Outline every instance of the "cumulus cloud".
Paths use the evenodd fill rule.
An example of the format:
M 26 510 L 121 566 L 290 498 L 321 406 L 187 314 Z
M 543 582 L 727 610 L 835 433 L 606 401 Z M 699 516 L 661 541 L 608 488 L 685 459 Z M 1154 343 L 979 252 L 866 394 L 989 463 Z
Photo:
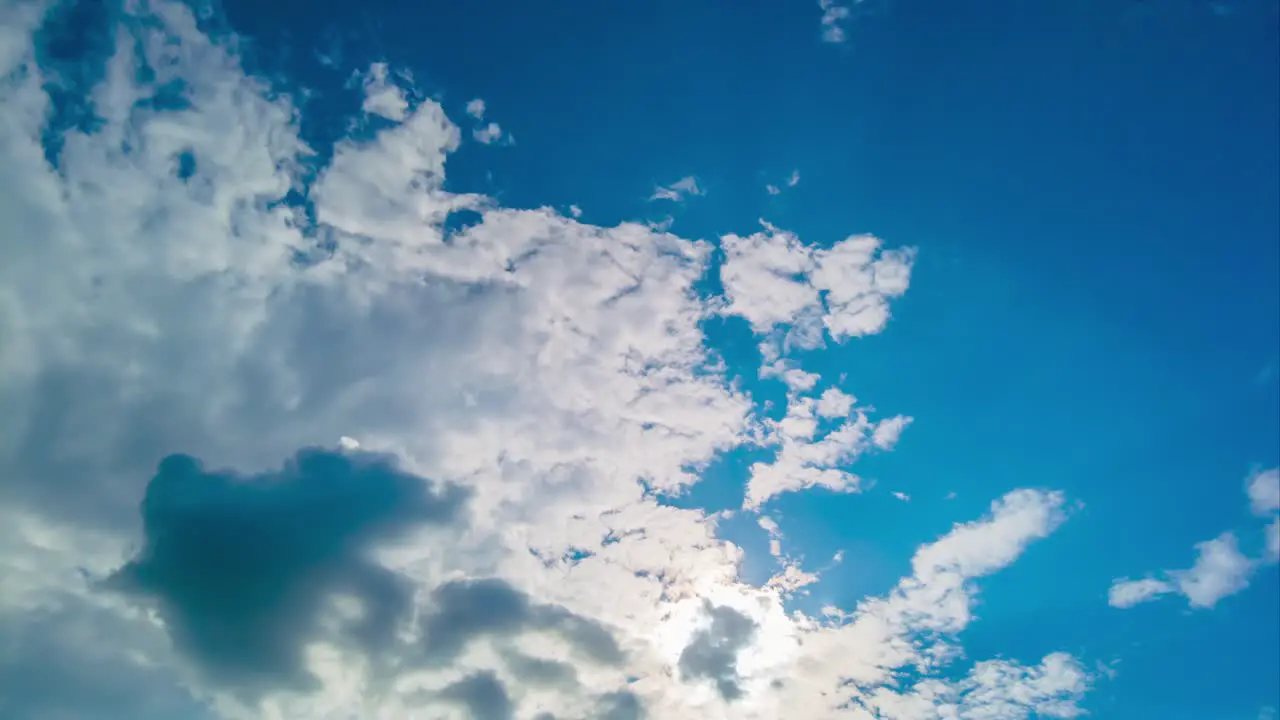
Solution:
M 915 253 L 912 249 L 884 250 L 879 239 L 866 235 L 851 236 L 827 248 L 815 248 L 802 244 L 796 235 L 762 221 L 763 231 L 744 237 L 732 234 L 721 238 L 725 259 L 720 271 L 727 302 L 725 313 L 744 317 L 758 333 L 768 333 L 781 325 L 813 318 L 817 327 L 835 342 L 882 331 L 889 318 L 889 301 L 906 292 Z
M 705 195 L 705 191 L 694 176 L 687 176 L 667 186 L 657 186 L 650 197 L 650 201 L 659 200 L 665 200 L 679 202 L 689 197 Z
M 44 6 L 30 2 L 0 8 L 0 213 L 7 221 L 0 257 L 0 527 L 0 714 L 17 717 L 108 716 L 139 718 L 439 717 L 642 718 L 840 718 L 899 701 L 1014 717 L 1068 712 L 1087 682 L 1071 658 L 1054 654 L 1035 666 L 977 663 L 962 679 L 904 686 L 893 680 L 904 667 L 938 668 L 957 657 L 952 636 L 971 621 L 972 581 L 1003 567 L 1060 521 L 1060 495 L 1021 490 L 917 553 L 911 574 L 888 595 L 816 618 L 787 609 L 784 596 L 809 576 L 792 564 L 772 586 L 752 587 L 738 579 L 742 550 L 717 536 L 716 515 L 661 502 L 700 480 L 700 471 L 730 448 L 761 442 L 778 456 L 751 477 L 753 503 L 812 485 L 848 489 L 858 485 L 848 466 L 863 451 L 890 447 L 906 417 L 880 419 L 803 368 L 792 352 L 881 331 L 891 300 L 907 290 L 913 254 L 858 235 L 818 250 L 775 228 L 750 236 L 693 241 L 635 221 L 599 228 L 550 209 L 504 208 L 495 198 L 445 188 L 450 156 L 466 135 L 438 103 L 410 90 L 407 75 L 378 64 L 360 74 L 362 124 L 335 117 L 333 125 L 367 129 L 321 149 L 304 143 L 292 90 L 246 73 L 234 37 L 209 36 L 186 5 L 156 0 L 107 12 L 110 50 L 73 84 L 42 60 Z M 768 421 L 716 363 L 700 328 L 716 312 L 745 317 L 790 391 L 786 418 Z M 698 282 L 719 269 L 726 296 L 704 298 Z M 480 217 L 463 230 L 445 227 L 462 210 Z M 701 188 L 693 180 L 668 187 L 689 196 Z M 466 111 L 479 122 L 487 110 L 473 101 Z
M 1108 595 L 1109 604 L 1115 608 L 1125 609 L 1171 594 L 1181 595 L 1192 608 L 1213 608 L 1220 600 L 1245 590 L 1258 567 L 1280 562 L 1280 517 L 1273 517 L 1272 522 L 1263 529 L 1264 550 L 1261 558 L 1251 559 L 1240 550 L 1238 538 L 1234 532 L 1224 532 L 1218 537 L 1195 544 L 1196 560 L 1190 569 L 1164 571 L 1161 576 L 1136 579 L 1114 579 Z M 1274 515 L 1280 508 L 1280 468 L 1252 472 L 1244 484 L 1252 512 L 1259 516 Z

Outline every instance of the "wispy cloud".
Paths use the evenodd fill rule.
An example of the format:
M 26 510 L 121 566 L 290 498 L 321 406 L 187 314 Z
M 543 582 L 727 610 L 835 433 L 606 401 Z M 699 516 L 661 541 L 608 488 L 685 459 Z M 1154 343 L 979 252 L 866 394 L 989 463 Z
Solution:
M 823 41 L 836 44 L 845 42 L 847 37 L 844 25 L 851 16 L 851 11 L 849 6 L 840 3 L 836 0 L 819 0 L 819 5 L 822 11 L 821 22 L 822 37 Z
M 705 191 L 694 176 L 687 176 L 669 185 L 656 187 L 649 199 L 652 201 L 657 200 L 665 200 L 679 202 L 684 200 L 688 197 L 705 195 Z
M 786 180 L 784 184 L 786 188 L 794 187 L 799 184 L 800 178 L 799 170 L 794 170 L 790 176 Z M 778 185 L 772 184 L 766 185 L 766 192 L 771 195 L 777 196 L 783 192 L 783 188 Z

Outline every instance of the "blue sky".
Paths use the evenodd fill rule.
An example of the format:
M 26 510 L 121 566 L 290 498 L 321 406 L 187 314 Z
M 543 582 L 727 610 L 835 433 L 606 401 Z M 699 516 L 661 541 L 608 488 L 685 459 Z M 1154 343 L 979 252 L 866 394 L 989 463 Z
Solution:
M 385 588 L 413 585 L 426 612 L 447 613 L 464 585 L 483 608 L 449 672 L 379 638 L 345 651 L 443 673 L 416 690 L 458 717 L 784 717 L 1001 718 L 1273 718 L 1280 707 L 1280 585 L 1272 543 L 1280 489 L 1280 43 L 1275 0 L 1032 3 L 1015 1 L 865 0 L 850 5 L 767 1 L 610 3 L 606 10 L 512 2 L 425 8 L 408 2 L 227 2 L 187 14 L 180 3 L 98 11 L 64 3 L 43 13 L 1 0 L 7 175 L 14 232 L 0 243 L 2 292 L 0 400 L 17 410 L 0 453 L 19 530 L 0 535 L 24 590 L 0 597 L 0 637 L 16 638 L 15 668 L 85 642 L 73 617 L 43 640 L 22 633 L 58 606 L 119 615 L 155 603 L 161 631 L 140 651 L 175 660 L 170 674 L 129 674 L 127 699 L 94 696 L 107 655 L 48 666 L 68 689 L 125 718 L 167 712 L 324 717 L 371 701 L 314 666 L 320 689 L 300 698 L 257 678 L 248 696 L 234 684 L 254 673 L 180 634 L 205 603 L 180 583 L 142 591 L 72 582 L 58 567 L 118 579 L 164 545 L 136 507 L 167 481 L 161 458 L 187 453 L 221 472 L 191 501 L 254 517 L 251 493 L 217 495 L 225 477 L 310 478 L 280 465 L 318 444 L 353 457 L 376 451 L 414 475 L 466 489 L 467 521 L 431 522 L 374 571 L 346 556 L 315 564 L 359 575 L 366 611 L 411 602 Z M 847 417 L 869 422 L 846 458 L 822 467 L 862 478 L 825 490 L 779 457 L 805 451 Z M 841 660 L 881 620 L 918 645 L 909 659 Z M 514 649 L 573 667 L 580 684 L 537 684 L 519 670 Z M 857 398 L 804 435 L 789 425 L 830 387 Z M 57 692 L 30 692 L 9 711 L 55 718 Z M 944 575 L 965 588 L 961 602 L 920 610 Z M 768 375 L 769 350 L 788 368 L 815 374 L 812 388 Z M 232 547 L 195 548 L 184 562 L 246 562 Z M 752 504 L 753 462 L 786 477 Z M 817 687 L 829 675 L 852 695 L 848 707 L 825 706 Z M 317 498 L 280 501 L 290 529 L 327 497 Z M 344 586 L 299 581 L 280 597 L 340 595 Z M 1008 683 L 986 686 L 973 665 L 1008 662 Z M 636 582 L 635 600 L 609 602 L 598 587 Z M 866 233 L 881 239 L 863 260 L 840 254 Z M 946 541 L 1003 527 L 980 551 Z M 138 63 L 169 86 L 117 61 L 136 38 Z M 597 627 L 627 662 L 600 659 Z M 776 579 L 789 567 L 815 576 L 796 588 Z M 285 622 L 249 612 L 214 624 Z M 881 442 L 876 426 L 899 415 L 905 423 Z M 1146 579 L 1146 594 L 1121 600 L 1126 582 Z M 835 307 L 840 289 L 857 288 L 853 306 Z M 177 99 L 144 100 L 152 82 Z M 885 309 L 885 324 L 848 308 Z M 376 717 L 413 717 L 402 703 Z M 925 668 L 931 650 L 952 660 Z

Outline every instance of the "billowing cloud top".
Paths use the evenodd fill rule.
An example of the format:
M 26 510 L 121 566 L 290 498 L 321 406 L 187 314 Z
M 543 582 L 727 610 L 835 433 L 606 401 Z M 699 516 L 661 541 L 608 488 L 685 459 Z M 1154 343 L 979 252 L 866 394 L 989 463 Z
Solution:
M 700 470 L 730 449 L 752 443 L 778 452 L 751 470 L 744 509 L 757 512 L 781 493 L 861 488 L 848 466 L 863 452 L 889 451 L 911 418 L 878 413 L 801 365 L 796 353 L 882 331 L 909 283 L 914 253 L 860 234 L 816 250 L 782 229 L 693 241 L 636 222 L 598 228 L 549 209 L 514 209 L 446 184 L 449 155 L 468 139 L 439 104 L 405 88 L 402 74 L 377 64 L 364 75 L 363 115 L 334 147 L 310 148 L 300 135 L 301 112 L 283 89 L 245 72 L 234 38 L 208 35 L 185 5 L 156 0 L 109 19 L 110 53 L 76 60 L 92 70 L 71 74 L 41 52 L 47 8 L 39 2 L 0 5 L 0 338 L 0 471 L 6 479 L 0 513 L 0 714 L 6 717 L 255 718 L 405 717 L 544 718 L 783 718 L 1073 717 L 1092 677 L 1073 656 L 1053 652 L 1037 664 L 962 660 L 955 636 L 971 622 L 976 580 L 1005 567 L 1064 520 L 1064 498 L 1056 492 L 1018 489 L 916 553 L 910 574 L 886 595 L 811 615 L 786 604 L 788 591 L 817 579 L 794 565 L 788 579 L 757 588 L 739 579 L 740 548 L 716 536 L 716 515 L 662 502 L 700 480 Z M 762 375 L 785 380 L 786 416 L 772 419 L 726 376 L 704 339 L 701 322 L 716 314 L 745 318 L 764 352 Z M 707 272 L 719 273 L 725 294 L 708 298 L 696 284 Z M 690 177 L 664 189 L 665 197 L 701 194 Z M 456 230 L 446 220 L 465 209 L 480 220 Z

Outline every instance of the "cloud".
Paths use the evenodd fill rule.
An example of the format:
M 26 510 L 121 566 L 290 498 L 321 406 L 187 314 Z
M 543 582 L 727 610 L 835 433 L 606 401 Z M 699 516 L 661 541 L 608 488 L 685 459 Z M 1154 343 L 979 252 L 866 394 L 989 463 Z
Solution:
M 1161 595 L 1176 591 L 1173 584 L 1165 581 L 1153 578 L 1146 578 L 1134 580 L 1117 580 L 1109 590 L 1109 605 L 1118 608 L 1127 608 L 1155 599 Z
M 794 170 L 784 183 L 786 187 L 794 187 L 800 182 L 800 175 L 798 170 Z M 783 189 L 777 185 L 771 184 L 766 184 L 766 190 L 768 194 L 776 196 L 782 193 Z
M 491 635 L 511 635 L 526 630 L 557 634 L 574 649 L 598 663 L 617 665 L 623 661 L 623 652 L 607 629 L 556 606 L 535 603 L 526 595 L 499 579 L 450 581 L 435 590 L 430 610 L 422 622 L 426 657 L 431 663 L 453 663 L 475 638 Z
M 389 82 L 388 67 L 385 63 L 375 63 L 363 79 L 365 95 L 361 109 L 366 113 L 377 115 L 393 121 L 403 121 L 409 108 L 409 104 L 402 88 Z
M 441 698 L 448 701 L 454 701 L 467 708 L 474 720 L 509 720 L 514 717 L 514 707 L 506 689 L 493 672 L 481 672 L 470 675 L 447 686 L 440 694 Z
M 813 248 L 802 244 L 796 236 L 761 220 L 764 230 L 749 236 L 726 235 L 721 242 L 725 257 L 720 273 L 728 303 L 724 313 L 744 317 L 757 333 L 767 333 L 779 326 L 812 316 L 834 343 L 881 331 L 889 319 L 889 301 L 903 294 L 908 286 L 915 252 L 911 249 L 883 250 L 879 239 L 866 235 L 851 236 L 826 248 Z
M 484 122 L 487 106 L 485 101 L 480 98 L 475 98 L 467 103 L 465 107 L 465 113 L 478 123 L 472 130 L 471 136 L 477 141 L 486 145 L 498 144 L 511 145 L 515 142 L 513 137 L 496 122 Z
M 830 43 L 843 43 L 847 38 L 846 32 L 843 26 L 851 16 L 851 11 L 849 7 L 838 3 L 834 0 L 819 0 L 819 5 L 822 10 L 821 24 L 823 41 Z
M 691 196 L 702 196 L 706 194 L 694 176 L 687 176 L 667 186 L 657 186 L 650 197 L 650 201 L 661 200 L 680 202 Z
M 960 657 L 953 639 L 973 621 L 974 580 L 1006 568 L 1034 541 L 1047 537 L 1065 520 L 1061 493 L 1018 489 L 992 504 L 990 514 L 975 522 L 959 524 L 938 540 L 919 549 L 912 560 L 913 572 L 884 597 L 864 599 L 851 614 L 830 609 L 827 619 L 816 623 L 803 638 L 810 650 L 783 697 L 800 697 L 823 690 L 834 693 L 826 700 L 827 713 L 813 713 L 813 717 L 842 717 L 836 709 L 846 707 L 884 718 L 946 717 L 948 711 L 963 717 L 1026 718 L 1036 713 L 1041 717 L 1074 717 L 1081 714 L 1078 703 L 1092 681 L 1076 659 L 1064 653 L 1053 653 L 1032 669 L 1009 661 L 979 661 L 962 680 L 946 680 L 934 675 Z M 902 689 L 894 679 L 907 668 L 925 677 Z
M 1264 530 L 1264 551 L 1261 558 L 1251 559 L 1242 553 L 1235 532 L 1224 532 L 1215 538 L 1195 544 L 1196 560 L 1190 569 L 1165 571 L 1160 578 L 1127 579 L 1121 578 L 1114 580 L 1108 594 L 1109 605 L 1123 610 L 1170 594 L 1182 595 L 1192 608 L 1212 608 L 1221 600 L 1244 590 L 1259 567 L 1280 561 L 1280 516 L 1276 516 Z M 1280 508 L 1280 468 L 1252 472 L 1245 482 L 1252 512 L 1257 516 L 1275 515 Z
M 1249 498 L 1251 510 L 1255 515 L 1263 516 L 1280 511 L 1280 467 L 1254 471 L 1247 480 L 1247 494 Z
M 1184 571 L 1174 571 L 1170 573 L 1180 593 L 1186 597 L 1192 607 L 1211 608 L 1221 599 L 1245 589 L 1254 566 L 1239 550 L 1234 533 L 1223 533 L 1218 538 L 1196 544 L 1197 557 L 1192 569 Z
M 758 510 L 762 505 L 780 494 L 818 487 L 837 492 L 854 493 L 863 489 L 862 480 L 847 468 L 864 453 L 874 449 L 890 450 L 911 418 L 896 416 L 877 421 L 869 419 L 869 409 L 853 407 L 854 397 L 830 388 L 817 398 L 802 393 L 810 392 L 812 386 L 807 377 L 803 383 L 791 382 L 786 415 L 780 421 L 766 420 L 761 425 L 766 443 L 779 449 L 772 460 L 755 462 L 751 467 L 743 509 Z M 836 425 L 820 430 L 820 421 L 835 419 Z
M 711 624 L 696 633 L 692 640 L 682 651 L 678 661 L 678 667 L 684 681 L 703 679 L 712 681 L 721 697 L 727 701 L 739 700 L 743 693 L 737 673 L 737 654 L 749 644 L 757 629 L 751 618 L 731 607 L 713 605 L 708 601 L 704 607 Z
M 847 416 L 852 409 L 856 399 L 851 395 L 845 393 L 833 387 L 823 391 L 814 408 L 818 416 L 822 418 L 838 418 Z
M 390 459 L 317 450 L 302 451 L 280 471 L 243 478 L 231 472 L 208 472 L 194 458 L 178 455 L 165 458 L 148 486 L 142 507 L 145 541 L 138 555 L 103 581 L 107 588 L 152 599 L 175 644 L 195 658 L 216 680 L 313 690 L 317 681 L 304 666 L 303 646 L 323 634 L 325 602 L 340 596 L 359 605 L 359 621 L 336 620 L 333 631 L 373 657 L 394 643 L 398 628 L 411 617 L 412 584 L 370 558 L 378 543 L 396 540 L 418 525 L 456 523 L 469 493 L 454 485 L 434 492 L 428 482 L 397 470 Z
M 478 141 L 486 145 L 498 143 L 507 144 L 514 144 L 514 140 L 507 132 L 506 134 L 497 122 L 490 122 L 472 131 L 473 137 Z
M 761 515 L 757 520 L 758 525 L 769 534 L 769 553 L 779 562 L 780 570 L 766 582 L 766 587 L 775 590 L 784 598 L 789 597 L 820 580 L 820 571 L 810 572 L 802 569 L 802 560 L 782 553 L 782 541 L 786 538 L 776 521 L 769 517 Z M 841 560 L 840 553 L 828 566 L 838 564 Z
M 785 595 L 812 576 L 789 563 L 777 584 L 756 588 L 739 580 L 743 550 L 717 536 L 716 514 L 662 503 L 700 480 L 701 471 L 730 449 L 760 443 L 777 450 L 774 476 L 799 469 L 799 485 L 752 480 L 756 501 L 813 484 L 853 488 L 849 464 L 905 419 L 879 419 L 801 365 L 798 352 L 883 330 L 890 301 L 907 290 L 913 254 L 860 235 L 817 249 L 774 227 L 751 236 L 695 241 L 634 221 L 601 228 L 546 208 L 505 208 L 493 197 L 447 189 L 450 159 L 466 132 L 400 72 L 377 64 L 359 74 L 364 96 L 347 117 L 306 116 L 308 122 L 361 130 L 323 148 L 303 141 L 301 88 L 247 74 L 234 36 L 208 35 L 186 4 L 157 1 L 111 11 L 100 30 L 114 40 L 105 59 L 86 57 L 78 86 L 43 64 L 40 6 L 28 3 L 0 8 L 0 211 L 13 242 L 0 243 L 0 520 L 0 645 L 0 714 L 17 717 L 258 718 L 442 715 L 579 718 L 838 718 L 889 701 L 885 692 L 1005 714 L 1071 707 L 1081 688 L 1071 659 L 1053 654 L 1038 665 L 980 664 L 939 690 L 896 682 L 903 668 L 937 669 L 959 657 L 952 635 L 969 623 L 974 579 L 1005 566 L 1057 524 L 1061 496 L 1030 490 L 1008 494 L 986 517 L 918 550 L 912 572 L 890 594 L 815 618 L 787 608 Z M 715 312 L 743 316 L 768 352 L 767 367 L 788 382 L 787 416 L 771 422 L 715 362 L 701 326 Z M 699 281 L 718 270 L 727 294 L 707 299 Z M 465 210 L 478 220 L 455 232 L 449 217 Z M 64 123 L 64 101 L 93 122 Z

